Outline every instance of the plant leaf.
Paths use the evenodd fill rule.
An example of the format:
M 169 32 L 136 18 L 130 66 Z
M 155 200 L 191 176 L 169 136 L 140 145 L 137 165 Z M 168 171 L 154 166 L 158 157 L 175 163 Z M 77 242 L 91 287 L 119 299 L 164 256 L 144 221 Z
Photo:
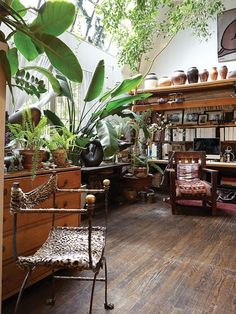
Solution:
M 106 157 L 113 156 L 118 150 L 118 145 L 117 134 L 115 129 L 111 124 L 111 123 L 105 120 L 99 120 L 96 126 L 98 136 L 103 148 L 105 158 Z
M 71 2 L 65 1 L 46 1 L 40 8 L 37 16 L 35 20 L 31 23 L 30 28 L 33 32 L 38 33 L 45 33 L 57 36 L 65 32 L 68 28 L 73 22 L 75 17 L 75 6 Z
M 8 50 L 7 52 L 7 56 L 10 66 L 11 70 L 11 74 L 13 77 L 16 73 L 18 69 L 19 64 L 18 63 L 18 59 L 17 50 L 14 46 L 14 48 Z
M 56 77 L 57 78 L 61 88 L 61 96 L 64 96 L 68 98 L 72 103 L 74 102 L 73 97 L 71 90 L 71 89 L 65 76 L 61 75 L 62 74 L 57 74 Z
M 45 111 L 44 109 L 44 114 L 48 119 L 54 126 L 63 127 L 65 127 L 64 123 L 61 120 L 55 113 L 50 110 L 46 109 Z
M 145 99 L 151 96 L 153 94 L 147 93 L 143 94 L 132 95 L 128 96 L 113 100 L 108 103 L 105 108 L 101 114 L 100 118 L 102 118 L 106 117 L 110 115 L 113 115 L 119 112 L 124 109 L 125 109 L 124 106 L 132 103 L 133 101 L 138 100 Z
M 73 81 L 81 83 L 80 82 L 82 81 L 83 75 L 81 67 L 76 57 L 69 47 L 60 40 L 60 39 L 48 34 L 43 34 L 40 36 L 40 40 L 44 43 L 45 54 L 46 53 L 52 65 L 57 69 L 70 80 Z
M 104 62 L 104 60 L 100 60 L 99 63 L 98 63 L 94 73 L 89 87 L 85 98 L 84 101 L 87 102 L 91 101 L 97 98 L 100 94 L 103 88 L 105 71 Z
M 27 11 L 27 10 L 23 4 L 18 0 L 13 0 L 11 3 L 11 7 L 16 11 L 17 11 L 20 16 L 23 17 L 26 15 Z
M 33 60 L 38 56 L 38 52 L 31 38 L 25 34 L 19 31 L 17 31 L 14 35 L 14 42 L 16 47 L 20 52 L 28 61 L 32 61 Z
M 46 76 L 50 83 L 55 93 L 57 93 L 59 96 L 61 93 L 61 87 L 58 80 L 56 79 L 50 71 L 44 68 L 37 66 L 27 66 L 29 67 L 24 67 L 25 70 L 33 70 L 41 73 L 45 76 Z
M 0 67 L 4 74 L 10 90 L 10 91 L 12 95 L 11 75 L 11 70 L 9 62 L 7 58 L 6 52 L 4 50 L 0 50 Z

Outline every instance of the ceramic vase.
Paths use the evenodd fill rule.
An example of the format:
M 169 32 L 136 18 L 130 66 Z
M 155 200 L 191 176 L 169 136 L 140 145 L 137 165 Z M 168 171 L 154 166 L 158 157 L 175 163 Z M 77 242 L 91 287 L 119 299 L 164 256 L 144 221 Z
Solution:
M 188 83 L 197 83 L 198 81 L 199 76 L 199 72 L 197 68 L 196 67 L 192 67 L 188 69 L 187 74 Z
M 199 72 L 199 77 L 201 82 L 206 82 L 208 80 L 209 74 L 208 70 L 206 69 L 203 70 Z
M 144 89 L 153 89 L 154 87 L 154 90 L 157 86 L 157 81 L 158 81 L 157 77 L 155 73 L 150 73 L 145 77 L 144 84 Z
M 233 70 L 228 73 L 228 78 L 236 78 L 236 70 Z
M 173 85 L 181 85 L 185 84 L 187 77 L 183 70 L 177 70 L 175 71 L 174 71 L 171 77 L 171 81 Z
M 221 79 L 226 79 L 228 71 L 228 70 L 227 66 L 223 65 L 224 66 L 221 66 L 219 70 L 219 74 Z
M 171 80 L 168 76 L 164 76 L 159 79 L 158 80 L 158 87 L 169 86 L 171 85 Z
M 217 80 L 218 74 L 218 72 L 217 67 L 212 67 L 212 69 L 210 71 L 210 77 L 212 81 L 213 81 Z

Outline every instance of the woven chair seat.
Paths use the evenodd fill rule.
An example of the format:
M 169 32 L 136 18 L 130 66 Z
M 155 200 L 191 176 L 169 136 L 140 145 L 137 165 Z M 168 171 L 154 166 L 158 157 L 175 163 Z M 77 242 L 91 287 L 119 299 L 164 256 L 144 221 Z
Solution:
M 200 179 L 195 179 L 193 180 L 176 180 L 176 196 L 179 197 L 191 197 L 198 196 L 200 197 L 205 195 L 206 196 L 210 196 L 211 194 L 211 186 L 206 181 L 198 180 Z
M 52 266 L 56 268 L 74 268 L 82 270 L 92 269 L 89 264 L 88 245 L 88 227 L 55 227 L 52 228 L 46 241 L 35 254 L 27 257 L 19 256 L 17 263 L 22 268 L 27 268 L 30 266 Z M 91 249 L 93 268 L 96 268 L 103 255 L 105 244 L 105 228 L 101 227 L 93 227 L 92 232 Z

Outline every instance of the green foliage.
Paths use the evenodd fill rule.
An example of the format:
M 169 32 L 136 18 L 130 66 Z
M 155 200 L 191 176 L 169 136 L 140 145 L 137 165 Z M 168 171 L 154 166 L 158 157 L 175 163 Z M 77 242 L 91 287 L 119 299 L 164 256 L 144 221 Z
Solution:
M 28 61 L 32 61 L 40 54 L 45 53 L 53 66 L 57 69 L 70 80 L 81 83 L 82 79 L 82 69 L 76 57 L 72 51 L 61 39 L 56 37 L 60 35 L 73 23 L 75 15 L 75 6 L 70 2 L 64 0 L 56 1 L 50 0 L 43 4 L 39 9 L 35 11 L 36 15 L 35 19 L 30 23 L 23 17 L 28 10 L 19 0 L 12 0 L 10 5 L 0 0 L 0 22 L 12 30 L 7 37 L 0 31 L 0 39 L 11 47 L 13 38 L 15 47 L 9 50 L 6 60 L 4 54 L 1 49 L 0 58 L 1 66 L 4 66 L 7 77 L 8 84 L 11 88 L 11 81 L 9 77 L 17 75 L 21 69 L 18 68 L 18 53 L 22 54 Z M 38 97 L 40 92 L 28 87 L 24 88 L 25 84 L 16 85 L 30 94 L 35 91 Z M 55 88 L 55 80 L 49 79 L 54 82 L 53 88 Z M 18 79 L 22 81 L 22 77 Z M 40 93 L 43 92 L 42 87 Z
M 114 40 L 118 43 L 119 51 L 118 57 L 120 65 L 128 64 L 133 72 L 139 72 L 140 65 L 143 55 L 153 49 L 153 43 L 157 38 L 161 42 L 164 37 L 170 38 L 174 36 L 180 31 L 188 28 L 192 29 L 194 34 L 203 38 L 209 38 L 208 24 L 210 19 L 214 19 L 218 13 L 222 12 L 224 8 L 223 0 L 178 0 L 131 0 L 104 0 L 97 7 L 97 12 L 103 16 L 103 23 L 106 31 L 113 35 Z
M 67 150 L 71 149 L 73 150 L 76 145 L 76 143 L 77 135 L 72 133 L 65 127 L 60 127 L 54 128 L 56 127 L 51 127 L 50 130 L 50 140 L 47 141 L 47 146 L 50 150 L 51 151 L 58 149 L 58 148 Z

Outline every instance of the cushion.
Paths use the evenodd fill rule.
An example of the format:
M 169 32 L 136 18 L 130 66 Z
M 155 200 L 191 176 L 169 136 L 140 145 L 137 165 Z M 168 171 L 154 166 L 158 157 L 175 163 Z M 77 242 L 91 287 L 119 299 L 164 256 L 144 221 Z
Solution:
M 180 163 L 178 164 L 177 165 L 177 179 L 180 180 L 191 180 L 195 179 L 199 177 L 199 164 L 197 163 Z
M 210 196 L 211 194 L 211 187 L 207 182 L 197 179 L 195 179 L 191 181 L 185 180 L 176 180 L 176 196 L 179 197 L 187 197 Z

